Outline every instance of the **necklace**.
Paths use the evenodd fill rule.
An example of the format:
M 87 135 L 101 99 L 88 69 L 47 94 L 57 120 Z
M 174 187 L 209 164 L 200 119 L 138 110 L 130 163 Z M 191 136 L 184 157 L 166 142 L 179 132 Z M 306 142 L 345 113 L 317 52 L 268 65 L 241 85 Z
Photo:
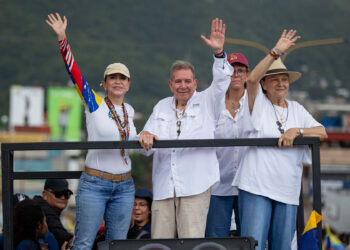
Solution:
M 120 138 L 121 141 L 129 141 L 130 129 L 128 118 L 128 114 L 126 109 L 124 103 L 122 103 L 122 107 L 124 119 L 124 121 L 122 122 L 116 111 L 114 106 L 108 97 L 106 96 L 104 99 L 109 109 L 112 114 L 112 117 L 116 123 L 118 130 L 119 130 Z M 127 166 L 128 164 L 125 153 L 125 149 L 123 147 L 120 151 L 124 161 L 125 162 Z
M 175 113 L 177 119 L 176 123 L 177 127 L 177 137 L 178 139 L 181 133 L 181 123 L 182 123 L 181 121 L 185 114 L 184 115 L 185 110 L 182 111 L 182 112 L 177 109 L 176 108 Z
M 182 112 L 175 107 L 175 114 L 177 121 L 176 120 L 177 131 L 176 131 L 177 133 L 177 137 L 178 139 L 181 133 L 181 123 L 182 123 L 181 121 L 185 115 L 185 108 Z
M 227 92 L 227 98 L 230 104 L 230 108 L 235 112 L 233 113 L 238 113 L 241 107 L 240 101 L 237 106 L 236 106 L 232 100 L 231 100 L 229 96 L 229 92 Z
M 289 111 L 288 107 L 288 103 L 287 106 L 287 112 L 285 121 L 283 116 L 284 112 L 284 108 L 282 114 L 278 112 L 278 111 L 272 103 L 270 100 L 272 106 L 274 110 L 275 118 L 276 116 L 276 124 L 278 127 L 279 132 L 282 134 L 284 134 L 286 125 L 288 118 Z M 279 120 L 278 118 L 277 113 L 279 114 L 280 118 Z M 283 125 L 283 129 L 282 127 Z
M 274 104 L 273 106 L 279 117 L 280 122 L 283 124 L 285 122 L 284 119 L 284 113 L 285 109 L 283 107 L 282 109 L 282 113 L 280 113 L 278 109 L 277 110 Z M 287 109 L 288 111 L 288 108 Z

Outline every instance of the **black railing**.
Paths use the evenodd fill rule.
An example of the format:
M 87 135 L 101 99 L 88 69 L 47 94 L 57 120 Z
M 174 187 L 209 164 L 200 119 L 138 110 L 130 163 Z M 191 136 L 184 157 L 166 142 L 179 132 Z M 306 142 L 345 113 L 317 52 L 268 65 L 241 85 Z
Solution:
M 140 148 L 139 141 L 133 141 L 123 142 L 117 141 L 98 141 L 93 142 L 57 142 L 35 143 L 4 143 L 1 145 L 2 157 L 2 190 L 3 212 L 3 221 L 4 249 L 13 249 L 13 184 L 14 180 L 27 179 L 42 179 L 55 178 L 76 179 L 80 177 L 82 171 L 60 171 L 38 172 L 14 172 L 14 151 L 56 150 L 96 149 L 119 149 L 123 148 L 130 149 L 135 149 Z M 261 139 L 219 139 L 213 140 L 209 139 L 199 140 L 164 140 L 156 141 L 153 146 L 155 148 L 177 148 L 200 147 L 216 147 L 239 146 L 277 146 L 278 138 L 263 138 Z M 313 194 L 313 209 L 321 215 L 321 192 L 320 169 L 320 142 L 319 138 L 310 137 L 306 138 L 296 138 L 293 145 L 309 145 L 312 151 L 312 172 Z M 301 203 L 298 210 L 297 230 L 299 238 L 304 228 L 302 193 L 300 199 Z M 322 228 L 321 223 L 318 224 L 319 246 L 321 250 Z

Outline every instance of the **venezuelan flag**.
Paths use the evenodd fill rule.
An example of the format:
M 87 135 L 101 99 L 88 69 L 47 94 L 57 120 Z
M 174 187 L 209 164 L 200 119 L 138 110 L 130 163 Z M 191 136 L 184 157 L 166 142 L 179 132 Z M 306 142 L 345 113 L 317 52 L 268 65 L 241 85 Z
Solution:
M 298 250 L 319 250 L 319 247 L 318 242 L 319 242 L 317 230 L 317 224 L 322 220 L 322 216 L 315 211 L 313 211 L 310 216 L 303 233 L 300 239 L 299 246 Z
M 345 250 L 346 248 L 344 244 L 333 234 L 332 233 L 329 227 L 329 225 L 326 225 L 325 230 L 326 228 L 326 235 L 325 246 L 325 250 Z

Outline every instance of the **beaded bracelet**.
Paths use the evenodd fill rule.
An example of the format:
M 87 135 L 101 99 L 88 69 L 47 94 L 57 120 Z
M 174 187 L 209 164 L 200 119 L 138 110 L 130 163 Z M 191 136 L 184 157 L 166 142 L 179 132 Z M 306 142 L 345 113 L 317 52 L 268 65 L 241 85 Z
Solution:
M 285 53 L 279 53 L 274 49 L 276 48 L 272 48 L 269 53 L 272 57 L 276 60 L 281 56 Z

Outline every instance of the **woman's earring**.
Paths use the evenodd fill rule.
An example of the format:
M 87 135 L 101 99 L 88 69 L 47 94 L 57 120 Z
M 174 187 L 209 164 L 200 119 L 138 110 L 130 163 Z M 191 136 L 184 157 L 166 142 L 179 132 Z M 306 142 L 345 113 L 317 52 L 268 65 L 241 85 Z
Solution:
M 103 85 L 103 81 L 102 83 L 101 81 L 100 86 L 104 88 L 105 91 L 107 91 L 105 87 Z

